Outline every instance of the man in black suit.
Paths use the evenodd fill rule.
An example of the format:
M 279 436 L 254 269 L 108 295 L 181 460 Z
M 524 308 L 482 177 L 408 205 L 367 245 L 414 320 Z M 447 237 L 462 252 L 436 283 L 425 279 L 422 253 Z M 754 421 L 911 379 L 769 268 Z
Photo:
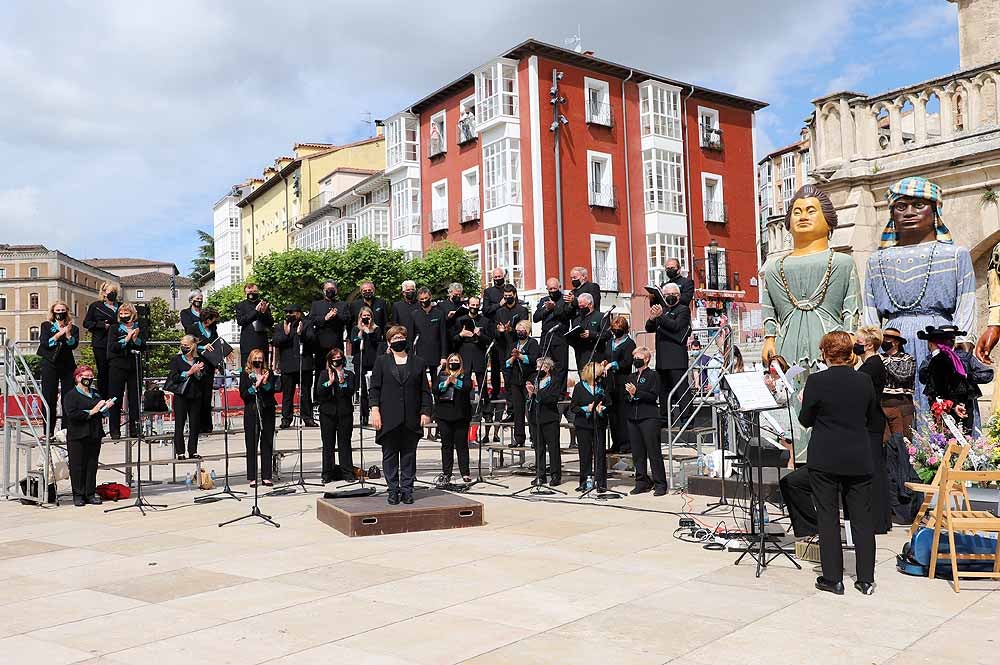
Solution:
M 675 284 L 679 287 L 681 305 L 689 306 L 694 297 L 694 282 L 689 278 L 680 274 L 680 262 L 675 258 L 668 258 L 665 263 L 665 271 L 667 279 L 661 286 L 661 288 L 667 284 Z
M 448 297 L 444 300 L 439 302 L 438 304 L 445 316 L 446 333 L 448 340 L 448 345 L 446 345 L 444 355 L 453 351 L 457 351 L 457 347 L 451 345 L 456 329 L 456 325 L 458 318 L 466 313 L 467 309 L 463 302 L 463 294 L 464 288 L 462 284 L 456 282 L 450 284 L 448 288 Z
M 289 305 L 284 308 L 285 316 L 284 324 L 279 325 L 274 335 L 274 344 L 278 351 L 278 366 L 281 373 L 282 405 L 280 428 L 285 429 L 291 426 L 294 413 L 294 397 L 296 385 L 300 386 L 300 415 L 305 426 L 315 427 L 312 394 L 314 361 L 310 343 L 313 337 L 313 328 L 303 317 L 302 307 L 296 305 Z
M 452 339 L 452 349 L 461 355 L 466 376 L 474 376 L 477 385 L 480 390 L 484 389 L 486 384 L 486 356 L 485 352 L 494 338 L 493 331 L 488 321 L 480 312 L 480 298 L 473 296 L 468 299 L 468 314 L 462 315 L 457 319 L 453 328 Z
M 424 286 L 417 291 L 418 308 L 413 312 L 413 322 L 408 337 L 413 340 L 413 353 L 424 361 L 430 380 L 434 380 L 437 374 L 438 367 L 446 356 L 449 343 L 445 315 L 441 307 L 433 303 L 430 290 Z
M 548 349 L 547 356 L 553 359 L 556 371 L 555 375 L 560 378 L 564 390 L 568 369 L 569 347 L 565 338 L 565 334 L 569 329 L 572 318 L 572 311 L 564 299 L 559 278 L 551 277 L 546 282 L 548 295 L 540 299 L 533 315 L 533 321 L 542 323 L 539 341 L 543 350 Z
M 680 303 L 680 288 L 673 283 L 663 286 L 662 292 L 667 308 L 657 305 L 652 306 L 644 331 L 651 333 L 655 332 L 655 363 L 660 382 L 661 393 L 660 406 L 661 416 L 666 417 L 668 407 L 668 395 L 675 385 L 682 384 L 675 394 L 675 404 L 680 412 L 677 417 L 682 417 L 690 398 L 687 383 L 688 358 L 687 347 L 687 339 L 691 329 L 690 308 Z
M 586 293 L 590 295 L 593 301 L 594 311 L 600 311 L 601 299 L 600 285 L 589 281 L 589 274 L 586 268 L 578 266 L 571 269 L 570 274 L 572 290 L 564 296 L 564 301 L 573 308 L 573 317 L 579 316 L 575 310 L 578 305 L 577 299 L 581 294 Z
M 266 364 L 269 356 L 269 349 L 268 338 L 274 326 L 274 319 L 268 302 L 260 299 L 259 289 L 255 283 L 247 283 L 245 287 L 246 300 L 236 304 L 236 321 L 240 328 L 240 338 L 239 342 L 241 359 L 240 367 L 245 367 L 250 353 L 254 348 L 263 351 Z
M 495 316 L 503 301 L 503 288 L 507 280 L 507 271 L 501 267 L 494 267 L 491 272 L 491 284 L 483 291 L 482 306 L 482 314 L 488 321 L 492 330 L 496 330 L 496 321 Z M 490 394 L 492 399 L 498 399 L 501 392 L 501 379 L 505 357 L 501 353 L 501 341 L 498 336 L 497 343 L 491 353 L 490 364 Z
M 360 296 L 352 301 L 349 306 L 350 318 L 350 326 L 356 325 L 362 308 L 366 306 L 372 310 L 374 323 L 384 330 L 386 329 L 388 321 L 389 307 L 385 300 L 376 297 L 375 284 L 368 279 L 360 284 Z
M 308 317 L 308 324 L 313 328 L 312 343 L 315 367 L 325 367 L 327 355 L 332 348 L 344 349 L 345 329 L 348 325 L 350 313 L 347 303 L 338 300 L 337 283 L 328 279 L 323 285 L 323 299 L 312 302 Z
M 195 289 L 188 295 L 189 307 L 183 310 L 179 313 L 181 325 L 186 334 L 197 335 L 196 325 L 201 321 L 201 311 L 204 301 L 204 296 L 201 290 Z
M 517 340 L 516 331 L 517 324 L 522 321 L 530 321 L 530 316 L 525 306 L 519 303 L 517 290 L 511 283 L 503 286 L 503 297 L 501 306 L 495 311 L 494 318 L 497 342 L 501 356 L 500 365 L 503 369 Z
M 571 340 L 575 351 L 577 371 L 579 371 L 590 361 L 601 363 L 605 358 L 604 352 L 607 341 L 610 337 L 610 326 L 602 325 L 604 321 L 603 315 L 595 309 L 592 297 L 589 293 L 582 293 L 578 298 L 577 316 L 572 323 L 572 328 L 575 332 Z
M 418 308 L 417 297 L 417 288 L 415 282 L 411 280 L 405 280 L 401 286 L 402 299 L 393 303 L 391 316 L 393 324 L 403 326 L 408 330 L 412 329 L 413 319 L 413 311 Z

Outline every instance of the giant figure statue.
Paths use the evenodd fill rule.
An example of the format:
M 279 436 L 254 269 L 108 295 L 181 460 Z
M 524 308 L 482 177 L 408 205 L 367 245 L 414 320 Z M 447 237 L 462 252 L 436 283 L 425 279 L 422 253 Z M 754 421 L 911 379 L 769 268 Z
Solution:
M 1000 242 L 993 248 L 987 272 L 987 280 L 989 309 L 987 326 L 979 337 L 975 349 L 975 357 L 986 365 L 993 365 L 990 354 L 1000 339 Z M 992 400 L 992 411 L 997 412 L 1000 405 L 1000 382 L 995 382 Z
M 830 236 L 837 223 L 837 212 L 827 194 L 813 185 L 806 185 L 795 193 L 785 218 L 785 224 L 793 239 L 793 250 L 789 255 L 778 258 L 769 258 L 763 269 L 762 312 L 765 340 L 761 356 L 766 366 L 775 355 L 780 355 L 789 363 L 808 370 L 816 368 L 821 359 L 819 343 L 823 335 L 834 330 L 854 331 L 860 316 L 860 285 L 854 261 L 849 255 L 836 252 L 829 247 Z M 808 442 L 807 433 L 799 428 L 797 418 L 792 417 L 795 461 L 804 464 Z M 795 390 L 791 404 L 798 412 L 800 391 Z M 799 374 L 799 383 L 805 382 L 808 373 Z
M 970 254 L 966 248 L 955 245 L 941 215 L 943 198 L 941 188 L 923 177 L 907 177 L 892 185 L 887 193 L 890 218 L 883 232 L 879 249 L 868 259 L 864 298 L 864 318 L 866 324 L 897 329 L 909 343 L 907 348 L 914 355 L 918 369 L 928 353 L 927 344 L 917 339 L 917 332 L 928 326 L 953 325 L 964 331 L 976 331 L 975 278 Z M 924 387 L 917 376 L 914 397 L 918 411 L 928 411 L 928 401 L 923 392 Z

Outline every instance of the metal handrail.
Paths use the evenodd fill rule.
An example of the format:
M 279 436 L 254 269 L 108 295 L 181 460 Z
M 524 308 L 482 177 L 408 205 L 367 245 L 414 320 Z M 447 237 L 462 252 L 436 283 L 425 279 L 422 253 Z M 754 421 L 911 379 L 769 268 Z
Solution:
M 15 496 L 22 498 L 37 500 L 41 504 L 46 502 L 49 483 L 49 470 L 51 462 L 51 451 L 48 437 L 49 425 L 54 414 L 50 413 L 48 404 L 42 397 L 40 387 L 21 352 L 17 348 L 18 342 L 11 340 L 4 343 L 4 382 L 2 394 L 3 398 L 4 423 L 3 482 L 2 491 L 5 498 L 10 496 L 12 486 L 16 488 Z M 20 491 L 18 473 L 11 477 L 11 464 L 13 452 L 15 469 L 19 469 L 18 452 L 18 445 L 14 440 L 16 427 L 17 443 L 21 441 L 21 433 L 27 431 L 31 438 L 43 457 L 41 461 L 41 482 L 39 486 L 39 497 L 34 497 Z M 26 381 L 32 394 L 38 396 L 41 406 L 43 433 L 40 435 L 30 415 L 31 406 L 22 387 L 22 376 Z M 15 423 L 7 411 L 8 397 L 12 399 L 19 412 Z M 30 451 L 26 461 L 26 479 L 32 473 Z

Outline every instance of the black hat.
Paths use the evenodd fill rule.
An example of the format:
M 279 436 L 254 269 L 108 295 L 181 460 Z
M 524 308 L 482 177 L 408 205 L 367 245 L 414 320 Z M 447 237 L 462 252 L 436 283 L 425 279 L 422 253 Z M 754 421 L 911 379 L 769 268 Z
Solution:
M 917 337 L 922 340 L 926 340 L 933 337 L 946 336 L 952 336 L 954 337 L 967 335 L 966 331 L 961 331 L 957 326 L 951 325 L 945 325 L 936 327 L 932 326 L 926 326 L 924 330 L 917 332 Z
M 284 312 L 288 313 L 295 312 L 303 312 L 302 308 L 298 305 L 295 304 L 291 304 L 284 307 Z

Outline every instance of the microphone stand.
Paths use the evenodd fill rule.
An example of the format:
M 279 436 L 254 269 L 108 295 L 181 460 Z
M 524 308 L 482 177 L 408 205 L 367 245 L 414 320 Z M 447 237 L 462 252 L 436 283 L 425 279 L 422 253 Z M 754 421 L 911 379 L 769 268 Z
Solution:
M 128 505 L 105 509 L 106 513 L 132 508 L 137 508 L 144 517 L 146 508 L 153 510 L 166 507 L 166 504 L 151 504 L 142 496 L 141 465 L 141 451 L 143 442 L 142 427 L 142 400 L 141 396 L 142 376 L 142 350 L 132 348 L 129 352 L 134 356 L 136 379 L 136 394 L 137 398 L 133 404 L 132 395 L 128 395 L 128 420 L 130 425 L 133 409 L 138 409 L 138 419 L 139 425 L 137 429 L 136 486 L 136 497 L 134 502 Z M 131 446 L 131 436 L 126 439 L 126 446 Z M 126 387 L 125 394 L 129 393 L 126 379 Z
M 257 464 L 254 486 L 254 502 L 250 513 L 246 515 L 227 521 L 219 523 L 219 528 L 250 518 L 257 517 L 277 528 L 280 528 L 280 524 L 273 520 L 270 515 L 263 514 L 259 507 L 260 464 Z M 260 442 L 263 436 L 263 423 L 260 400 L 259 391 L 255 391 L 255 401 L 257 413 L 258 429 L 255 445 L 255 450 L 253 454 L 256 455 L 260 447 Z
M 487 387 L 489 374 L 492 368 L 492 361 L 491 356 L 492 350 L 496 342 L 494 337 L 487 348 L 485 358 L 486 358 L 487 368 L 484 374 L 486 379 L 486 383 L 480 387 L 478 402 L 473 420 L 478 426 L 482 426 L 482 422 L 484 403 L 484 399 L 487 393 Z M 478 459 L 477 478 L 466 486 L 466 491 L 479 484 L 482 484 L 505 489 L 509 489 L 509 486 L 495 482 L 487 481 L 482 474 L 483 450 L 485 442 L 478 444 Z
M 594 442 L 592 446 L 592 470 L 595 476 L 595 484 L 580 495 L 578 499 L 586 498 L 593 493 L 593 498 L 597 500 L 619 499 L 625 497 L 623 493 L 605 488 L 600 488 L 596 482 L 596 478 L 598 467 L 598 458 L 604 469 L 605 485 L 607 476 L 606 461 L 607 406 L 605 403 L 605 425 L 601 425 L 595 408 L 592 412 L 592 417 L 594 421 Z M 585 367 L 591 364 L 597 349 L 609 324 L 611 315 L 615 308 L 614 304 L 602 317 L 602 323 L 597 342 L 592 350 Z M 600 377 L 595 376 L 595 387 L 600 387 L 604 395 L 608 394 L 604 384 L 604 378 L 602 374 Z M 598 447 L 602 453 L 598 456 Z
M 511 496 L 517 496 L 524 492 L 528 492 L 532 495 L 547 495 L 558 494 L 565 495 L 566 493 L 542 481 L 545 474 L 545 464 L 541 463 L 541 452 L 544 447 L 538 422 L 539 415 L 538 410 L 538 378 L 541 370 L 536 365 L 536 371 L 533 383 L 536 387 L 535 395 L 529 400 L 530 407 L 527 416 L 531 428 L 533 444 L 535 454 L 536 474 L 535 483 L 515 492 Z M 551 335 L 540 358 L 547 357 L 552 337 Z M 532 416 L 535 424 L 531 425 Z M 561 468 L 559 472 L 561 476 Z
M 230 459 L 229 446 L 230 423 L 228 411 L 228 392 L 227 380 L 228 376 L 225 362 L 224 360 L 221 367 L 223 380 L 223 425 L 225 465 L 224 470 L 224 486 L 219 492 L 195 498 L 193 503 L 208 503 L 231 498 L 240 501 L 240 494 L 244 495 L 248 492 L 232 490 L 229 480 L 229 463 Z

